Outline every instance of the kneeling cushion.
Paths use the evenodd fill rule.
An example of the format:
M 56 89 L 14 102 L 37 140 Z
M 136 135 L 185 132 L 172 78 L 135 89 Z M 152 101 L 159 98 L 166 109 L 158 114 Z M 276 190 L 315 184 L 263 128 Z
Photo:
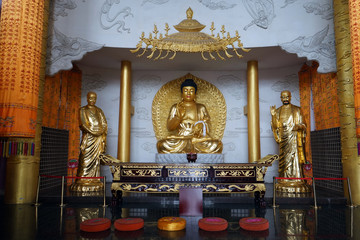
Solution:
M 176 217 L 163 217 L 158 220 L 158 227 L 160 230 L 171 231 L 177 231 L 185 229 L 186 225 L 186 221 L 184 218 Z
M 87 232 L 99 232 L 104 231 L 110 228 L 111 226 L 111 220 L 106 218 L 93 218 L 95 219 L 91 219 L 81 222 L 80 225 L 80 230 Z
M 114 224 L 115 229 L 119 231 L 133 231 L 138 230 L 144 227 L 144 220 L 141 218 L 125 218 L 121 219 L 117 219 Z
M 269 228 L 269 224 L 268 220 L 264 218 L 248 217 L 247 218 L 243 218 L 239 220 L 239 223 L 240 227 L 246 230 L 253 231 L 263 231 L 268 229 Z
M 226 230 L 228 226 L 228 223 L 226 219 L 215 217 L 209 217 L 207 218 L 203 218 L 198 221 L 199 228 L 206 231 L 221 231 Z

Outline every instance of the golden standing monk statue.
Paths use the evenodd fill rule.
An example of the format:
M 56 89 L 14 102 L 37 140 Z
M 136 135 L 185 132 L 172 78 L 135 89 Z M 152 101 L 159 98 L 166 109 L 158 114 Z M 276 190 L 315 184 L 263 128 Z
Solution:
M 95 105 L 98 96 L 93 92 L 89 92 L 87 95 L 87 105 L 80 108 L 80 128 L 82 132 L 82 138 L 80 148 L 79 166 L 77 173 L 77 177 L 100 177 L 100 160 L 99 156 L 105 152 L 106 148 L 107 122 L 103 111 Z M 71 187 L 71 191 L 83 192 L 92 191 L 99 191 L 103 189 L 103 184 L 100 179 L 76 179 L 75 183 Z
M 182 101 L 175 104 L 171 107 L 167 122 L 167 128 L 172 134 L 164 139 L 158 141 L 157 148 L 159 153 L 221 153 L 223 148 L 222 141 L 214 139 L 209 135 L 210 129 L 210 117 L 206 108 L 203 104 L 197 103 L 195 100 L 197 89 L 196 83 L 191 79 L 186 79 L 181 85 Z
M 303 178 L 303 171 L 302 166 L 305 162 L 305 155 L 304 150 L 305 142 L 306 126 L 303 121 L 303 117 L 300 108 L 291 104 L 291 95 L 290 91 L 286 90 L 281 92 L 281 100 L 284 105 L 276 109 L 276 106 L 271 106 L 270 110 L 272 117 L 271 125 L 274 137 L 279 146 L 279 177 L 294 178 Z M 311 190 L 304 180 L 296 179 L 294 180 L 279 180 L 276 186 L 276 190 L 283 192 L 297 193 L 308 192 Z

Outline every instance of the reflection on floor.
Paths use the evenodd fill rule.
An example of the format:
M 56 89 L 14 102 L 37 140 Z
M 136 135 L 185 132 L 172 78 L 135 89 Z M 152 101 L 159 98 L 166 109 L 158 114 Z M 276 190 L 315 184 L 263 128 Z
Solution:
M 83 197 L 67 196 L 64 207 L 59 206 L 59 197 L 54 201 L 49 201 L 50 198 L 39 198 L 43 203 L 38 207 L 30 205 L 5 205 L 1 198 L 0 210 L 1 218 L 0 239 L 195 239 L 326 239 L 360 239 L 360 231 L 353 231 L 359 226 L 360 208 L 348 208 L 342 197 L 326 196 L 325 192 L 323 196 L 318 196 L 319 202 L 319 208 L 315 210 L 313 206 L 312 197 L 292 199 L 292 203 L 287 205 L 285 198 L 279 198 L 277 202 L 280 206 L 272 208 L 272 198 L 266 198 L 267 208 L 256 208 L 252 196 L 243 194 L 213 195 L 204 196 L 203 216 L 186 216 L 187 225 L 185 230 L 170 232 L 158 230 L 156 221 L 163 216 L 179 216 L 179 197 L 175 194 L 155 195 L 137 194 L 125 197 L 120 205 L 115 207 L 107 206 L 102 208 L 103 200 L 101 196 L 95 197 Z M 140 217 L 144 219 L 145 225 L 143 229 L 132 232 L 122 232 L 115 230 L 113 224 L 110 230 L 98 233 L 92 233 L 80 232 L 79 227 L 81 221 L 99 217 L 105 217 L 114 221 L 119 218 L 126 217 Z M 198 229 L 198 220 L 202 217 L 220 217 L 226 219 L 229 223 L 228 229 L 220 232 L 209 232 Z M 258 232 L 245 231 L 239 227 L 239 219 L 252 216 L 267 218 L 269 222 L 269 230 Z M 106 199 L 106 203 L 112 203 L 109 195 Z M 87 198 L 88 203 L 84 202 Z

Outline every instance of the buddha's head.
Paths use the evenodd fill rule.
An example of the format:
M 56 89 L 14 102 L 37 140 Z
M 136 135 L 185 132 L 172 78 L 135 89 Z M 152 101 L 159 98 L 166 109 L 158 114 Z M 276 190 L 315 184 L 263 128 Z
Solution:
M 283 104 L 286 105 L 290 104 L 291 102 L 291 92 L 287 90 L 285 90 L 281 92 L 281 97 L 280 97 Z
M 197 86 L 195 82 L 191 79 L 187 79 L 181 84 L 181 88 L 182 98 L 184 101 L 194 101 L 196 94 L 197 90 Z
M 88 105 L 93 106 L 95 105 L 97 98 L 97 94 L 94 92 L 88 92 L 87 95 L 87 99 Z

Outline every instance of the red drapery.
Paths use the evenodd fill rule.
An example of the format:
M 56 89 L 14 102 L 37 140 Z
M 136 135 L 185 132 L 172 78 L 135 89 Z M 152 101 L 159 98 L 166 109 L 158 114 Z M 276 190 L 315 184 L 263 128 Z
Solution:
M 316 73 L 314 77 L 312 82 L 313 88 L 313 100 L 314 106 L 315 126 L 316 130 L 320 130 L 338 127 L 340 127 L 339 111 L 338 102 L 337 87 L 336 80 L 337 82 L 336 73 L 332 73 L 322 74 Z
M 305 63 L 299 73 L 300 94 L 301 98 L 301 106 L 304 111 L 310 111 L 310 107 L 306 105 L 310 101 L 307 96 L 310 96 L 310 92 L 312 91 L 312 95 L 314 108 L 315 128 L 316 130 L 320 130 L 338 127 L 340 127 L 339 116 L 338 98 L 337 91 L 337 83 L 336 85 L 337 78 L 336 73 L 332 73 L 322 74 L 317 72 L 318 64 L 319 63 L 313 62 L 312 66 L 307 66 Z M 305 105 L 308 110 L 304 109 Z
M 80 139 L 79 118 L 79 110 L 81 103 L 81 72 L 75 67 L 73 70 L 61 72 L 52 77 L 46 77 L 45 84 L 44 103 L 43 126 L 60 129 L 65 129 L 69 131 L 68 167 L 68 176 L 76 176 L 77 166 L 79 154 Z M 68 179 L 68 184 L 72 183 L 74 179 Z
M 306 151 L 306 157 L 307 161 L 312 162 L 311 155 L 310 128 L 311 129 L 310 115 L 311 107 L 311 92 L 312 96 L 314 109 L 315 129 L 318 130 L 340 127 L 337 88 L 336 82 L 337 80 L 336 73 L 332 73 L 322 74 L 317 72 L 318 64 L 319 63 L 313 62 L 311 66 L 304 64 L 299 72 L 300 102 L 301 108 L 304 115 L 306 126 L 307 124 Z M 311 176 L 312 172 L 305 172 L 305 176 Z

